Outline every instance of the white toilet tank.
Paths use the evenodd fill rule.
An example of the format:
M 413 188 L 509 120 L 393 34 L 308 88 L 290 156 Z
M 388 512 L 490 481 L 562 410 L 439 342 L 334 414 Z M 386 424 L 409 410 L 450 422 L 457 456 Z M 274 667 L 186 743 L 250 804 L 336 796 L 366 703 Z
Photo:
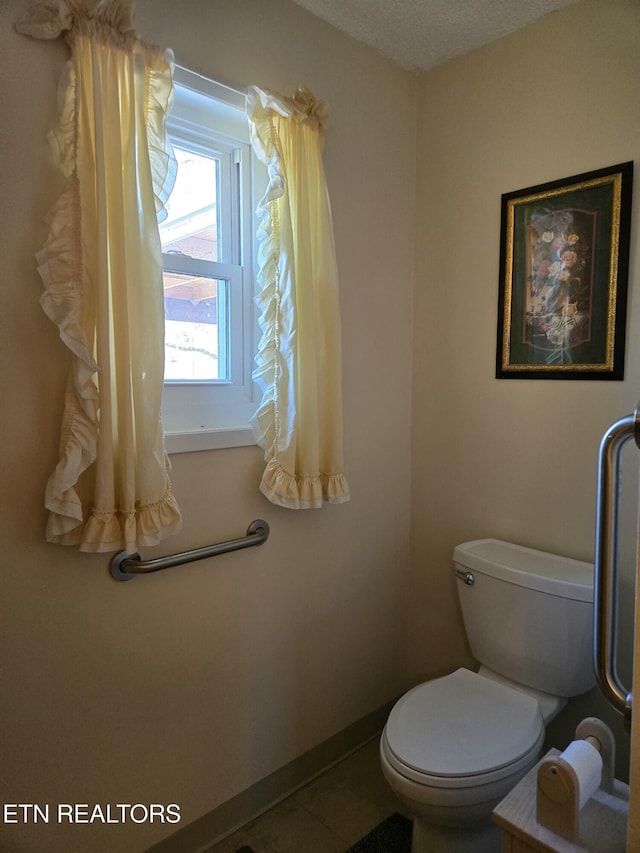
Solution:
M 592 661 L 593 617 L 593 565 L 493 539 L 482 539 L 459 545 L 454 549 L 454 567 L 464 623 L 472 652 L 477 661 L 502 676 L 523 685 L 561 697 L 568 697 L 587 692 L 595 683 Z

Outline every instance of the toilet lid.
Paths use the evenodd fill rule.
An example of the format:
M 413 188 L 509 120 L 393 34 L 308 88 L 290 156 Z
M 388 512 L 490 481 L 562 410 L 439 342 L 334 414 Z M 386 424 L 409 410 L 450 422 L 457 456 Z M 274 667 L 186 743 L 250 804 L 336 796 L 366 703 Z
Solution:
M 460 669 L 450 675 L 418 686 L 403 696 L 392 709 L 385 729 L 386 743 L 396 761 L 419 774 L 447 778 L 486 774 L 517 761 L 539 744 L 545 728 L 537 700 L 516 690 L 465 669 Z

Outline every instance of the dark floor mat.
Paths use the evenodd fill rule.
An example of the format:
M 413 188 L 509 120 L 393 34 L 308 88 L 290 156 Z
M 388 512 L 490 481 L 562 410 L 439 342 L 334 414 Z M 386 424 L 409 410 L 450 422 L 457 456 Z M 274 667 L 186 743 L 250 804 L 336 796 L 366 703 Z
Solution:
M 348 853 L 410 853 L 411 847 L 412 823 L 410 819 L 398 813 L 394 813 L 351 847 Z

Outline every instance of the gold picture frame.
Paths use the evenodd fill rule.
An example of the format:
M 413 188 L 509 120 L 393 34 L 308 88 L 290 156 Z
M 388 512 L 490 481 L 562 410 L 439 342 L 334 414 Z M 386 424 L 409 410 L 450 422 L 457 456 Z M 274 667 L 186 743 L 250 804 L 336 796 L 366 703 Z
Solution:
M 502 379 L 623 379 L 633 163 L 626 163 L 502 195 L 500 269 L 496 377 Z

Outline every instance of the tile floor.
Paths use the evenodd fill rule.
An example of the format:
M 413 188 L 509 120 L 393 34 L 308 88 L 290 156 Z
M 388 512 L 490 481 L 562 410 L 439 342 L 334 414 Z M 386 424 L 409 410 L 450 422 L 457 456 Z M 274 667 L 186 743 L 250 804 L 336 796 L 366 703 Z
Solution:
M 211 848 L 207 853 L 234 853 L 244 845 L 249 845 L 257 853 L 343 853 L 389 815 L 397 811 L 406 813 L 387 785 L 381 773 L 378 752 L 378 737 L 268 811 Z

